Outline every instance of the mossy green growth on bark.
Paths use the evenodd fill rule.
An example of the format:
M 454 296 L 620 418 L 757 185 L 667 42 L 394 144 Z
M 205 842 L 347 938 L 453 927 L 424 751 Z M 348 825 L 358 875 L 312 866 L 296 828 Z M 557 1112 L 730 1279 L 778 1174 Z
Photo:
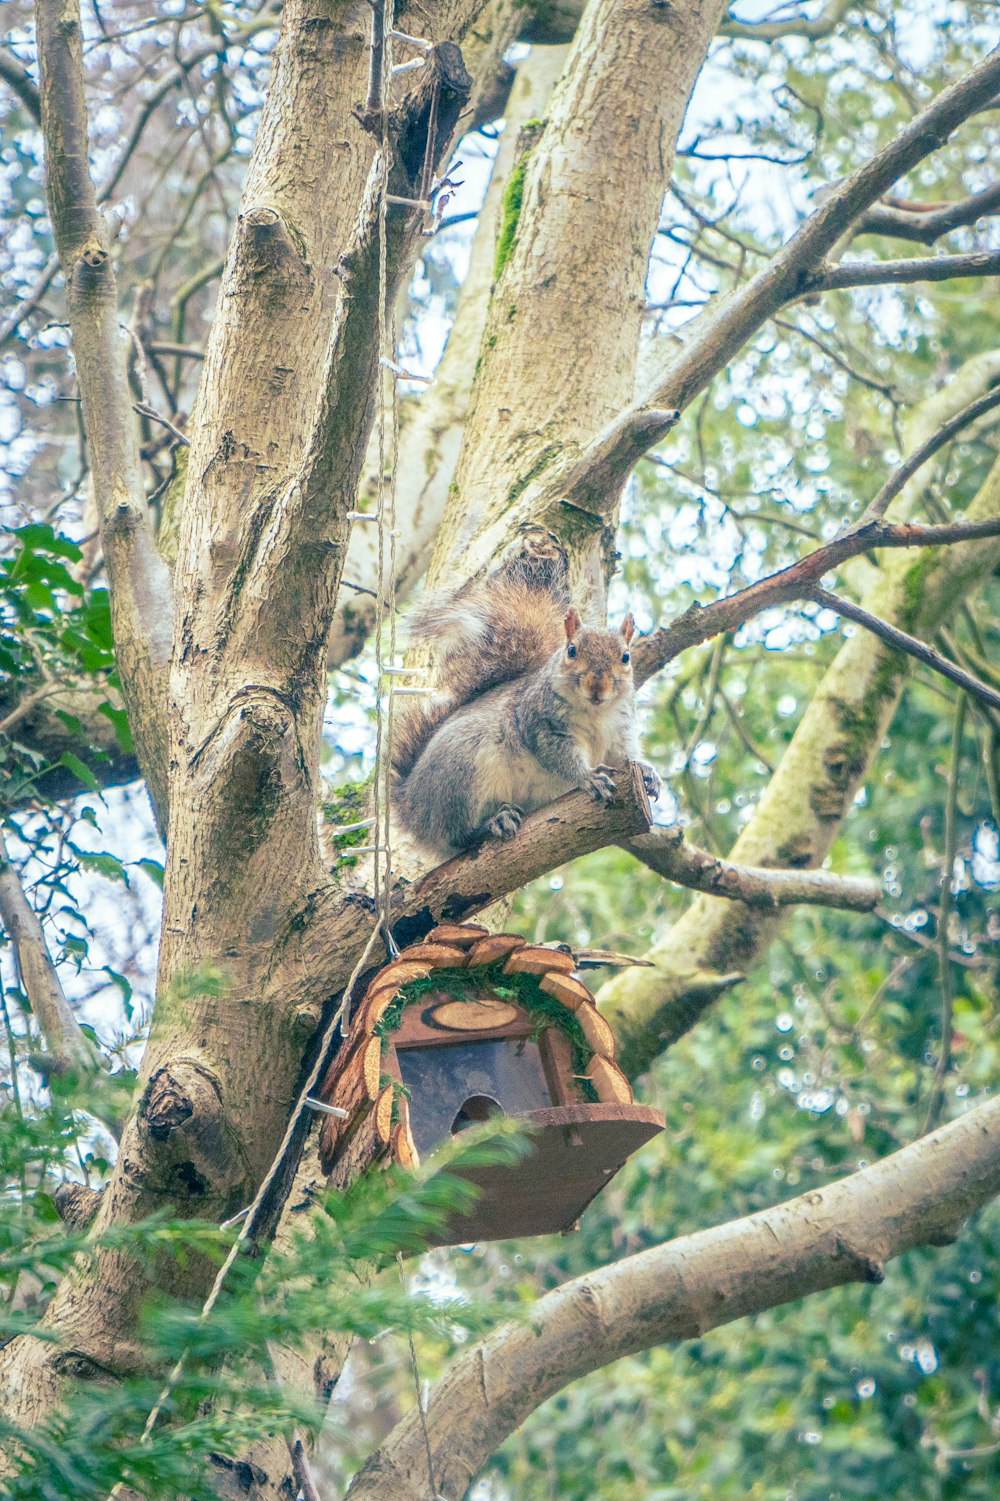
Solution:
M 512 170 L 504 191 L 501 206 L 500 222 L 494 261 L 494 281 L 498 281 L 514 248 L 522 204 L 523 190 L 527 166 L 531 153 L 530 147 L 521 156 Z
M 344 783 L 332 790 L 322 806 L 325 822 L 336 826 L 347 825 L 361 821 L 370 815 L 373 774 L 361 781 Z M 345 850 L 371 842 L 372 829 L 356 829 L 338 836 L 336 843 L 339 850 Z M 360 857 L 348 857 L 337 861 L 332 868 L 332 874 L 337 875 L 357 864 Z
M 537 977 L 529 974 L 508 974 L 503 972 L 503 960 L 494 964 L 470 970 L 446 969 L 435 970 L 429 977 L 412 981 L 401 989 L 374 1027 L 374 1032 L 384 1039 L 399 1027 L 405 1008 L 427 994 L 444 990 L 458 998 L 470 998 L 480 995 L 485 986 L 494 997 L 519 1005 L 536 1019 L 535 1038 L 548 1026 L 556 1026 L 568 1039 L 571 1045 L 573 1066 L 584 1100 L 597 1104 L 598 1098 L 591 1081 L 583 1077 L 594 1055 L 573 1012 L 542 990 Z

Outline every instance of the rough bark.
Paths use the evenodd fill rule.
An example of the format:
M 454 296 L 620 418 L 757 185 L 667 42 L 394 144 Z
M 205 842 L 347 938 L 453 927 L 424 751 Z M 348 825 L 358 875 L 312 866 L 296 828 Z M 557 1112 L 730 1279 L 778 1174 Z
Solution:
M 890 722 L 906 678 L 907 660 L 863 632 L 847 640 L 818 688 L 758 806 L 730 854 L 734 862 L 794 869 L 819 865 L 827 853 Z M 774 920 L 762 911 L 701 896 L 647 954 L 655 967 L 619 975 L 603 986 L 598 999 L 618 1035 L 623 1069 L 633 1077 L 697 1021 L 719 993 L 711 978 L 748 970 L 774 932 Z M 883 618 L 919 634 L 930 634 L 967 590 L 991 571 L 1000 556 L 1000 545 L 994 540 L 914 553 L 903 551 L 885 555 L 882 569 L 853 564 L 863 603 Z M 997 376 L 1000 360 L 996 353 L 980 356 L 916 413 L 909 426 L 915 448 Z M 1000 464 L 993 469 L 966 518 L 970 521 L 1000 515 Z M 918 478 L 900 496 L 889 513 L 899 521 L 908 518 L 923 489 Z
M 572 1381 L 615 1360 L 662 1343 L 694 1338 L 739 1318 L 848 1282 L 882 1282 L 886 1262 L 916 1247 L 953 1239 L 965 1218 L 1000 1192 L 1000 1104 L 992 1101 L 869 1168 L 767 1211 L 658 1246 L 567 1282 L 535 1303 L 524 1322 L 499 1328 L 453 1363 L 431 1392 L 424 1416 L 413 1409 L 360 1471 L 347 1493 L 348 1501 L 438 1501 L 439 1496 L 460 1498 L 487 1459 L 540 1403 Z
M 396 512 L 402 534 L 397 545 L 397 594 L 403 601 L 423 575 L 448 496 L 468 415 L 469 401 L 491 293 L 495 252 L 503 196 L 516 160 L 519 133 L 525 122 L 542 115 L 568 55 L 565 47 L 536 47 L 518 67 L 504 114 L 505 126 L 471 250 L 469 268 L 460 290 L 454 323 L 432 385 L 403 408 L 396 472 Z M 330 664 L 340 664 L 359 651 L 370 631 L 375 611 L 374 598 L 345 589 L 340 594 L 330 644 Z M 378 588 L 377 539 L 371 528 L 357 527 L 351 536 L 344 572 L 345 579 L 373 592 Z M 370 478 L 374 473 L 378 457 L 370 452 L 367 467 Z M 477 77 L 476 59 L 469 57 L 470 71 Z
M 466 433 L 428 577 L 432 586 L 485 563 L 510 538 L 513 503 L 540 476 L 558 469 L 617 415 L 632 396 L 645 298 L 646 267 L 687 99 L 723 11 L 717 0 L 698 0 L 683 7 L 653 7 L 642 0 L 593 0 L 586 9 L 543 127 L 523 139 L 504 205 L 504 222 Z M 563 512 L 556 527 L 585 554 L 593 537 L 610 545 L 599 519 Z M 600 593 L 603 584 L 599 558 L 590 555 L 590 574 Z M 484 550 L 479 541 L 492 526 L 501 532 Z

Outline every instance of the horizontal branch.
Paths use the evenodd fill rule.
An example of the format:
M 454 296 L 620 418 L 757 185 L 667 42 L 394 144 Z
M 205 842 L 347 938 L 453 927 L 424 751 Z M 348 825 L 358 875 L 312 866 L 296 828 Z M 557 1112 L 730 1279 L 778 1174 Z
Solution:
M 769 42 L 790 36 L 808 39 L 819 39 L 831 34 L 843 18 L 850 6 L 852 0 L 830 0 L 820 14 L 812 19 L 805 17 L 776 21 L 745 22 L 730 17 L 719 27 L 719 34 L 726 37 L 765 42 Z
M 50 954 L 40 921 L 27 899 L 17 871 L 11 862 L 4 835 L 0 829 L 0 919 L 11 943 L 20 983 L 47 1047 L 46 1066 L 55 1074 L 70 1068 L 92 1070 L 98 1066 L 98 1055 L 83 1033 L 66 997 Z
M 854 235 L 874 233 L 931 245 L 940 237 L 957 228 L 975 224 L 979 218 L 990 216 L 1000 210 L 1000 181 L 985 189 L 953 202 L 929 205 L 886 198 L 872 206 L 855 225 Z
M 1000 709 L 1000 692 L 962 668 L 928 645 L 859 606 L 844 600 L 822 588 L 814 588 L 809 596 L 815 603 L 864 628 L 886 644 L 916 659 L 957 684 L 972 696 L 996 709 Z
M 700 1337 L 715 1327 L 850 1282 L 881 1283 L 886 1262 L 917 1247 L 952 1241 L 966 1218 L 1000 1193 L 1000 1101 L 992 1101 L 862 1171 L 766 1211 L 657 1246 L 567 1282 L 535 1303 L 521 1322 L 499 1328 L 449 1366 L 421 1409 L 413 1408 L 353 1480 L 346 1501 L 436 1501 L 436 1495 L 461 1496 L 498 1446 L 545 1400 L 571 1382 L 618 1359 L 664 1343 Z
M 742 902 L 749 906 L 773 909 L 796 904 L 809 904 L 839 909 L 866 912 L 875 909 L 881 897 L 881 888 L 877 882 L 861 878 L 842 877 L 824 870 L 778 869 L 744 866 L 727 861 L 685 841 L 681 829 L 656 827 L 648 834 L 635 836 L 621 846 L 656 873 L 686 888 Z
M 966 277 L 984 277 L 1000 275 L 1000 249 L 944 256 L 925 256 L 908 259 L 877 261 L 848 261 L 820 268 L 799 293 L 799 297 L 840 289 L 898 283 L 933 282 Z
M 781 570 L 733 594 L 703 606 L 695 603 L 670 623 L 635 642 L 632 653 L 636 683 L 640 685 L 680 653 L 725 631 L 735 630 L 764 609 L 803 599 L 815 599 L 819 578 L 839 564 L 870 549 L 924 547 L 959 543 L 1000 535 L 1000 518 L 974 523 L 924 526 L 906 523 L 887 523 L 878 519 L 865 522 Z
M 400 947 L 418 940 L 440 922 L 463 920 L 568 861 L 649 831 L 651 824 L 650 806 L 638 768 L 634 764 L 615 775 L 618 791 L 614 804 L 603 804 L 583 791 L 573 791 L 525 818 L 518 835 L 507 841 L 488 840 L 432 869 L 413 882 L 398 885 L 392 895 L 392 932 Z M 369 933 L 358 920 L 358 902 L 369 904 L 370 898 L 331 889 L 315 898 L 303 929 L 295 928 L 289 940 L 296 946 L 295 964 L 282 966 L 282 975 L 299 972 L 306 976 L 310 994 L 321 998 L 341 991 L 365 947 Z

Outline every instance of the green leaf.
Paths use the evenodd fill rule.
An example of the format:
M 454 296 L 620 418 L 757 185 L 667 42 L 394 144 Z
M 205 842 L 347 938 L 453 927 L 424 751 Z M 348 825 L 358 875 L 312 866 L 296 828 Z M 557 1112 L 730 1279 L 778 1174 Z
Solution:
M 164 885 L 165 872 L 163 864 L 150 858 L 143 858 L 133 863 L 140 869 L 162 890 Z
M 89 790 L 96 793 L 100 793 L 100 784 L 91 769 L 78 757 L 71 752 L 66 751 L 60 756 L 58 764 L 63 766 L 67 769 Z

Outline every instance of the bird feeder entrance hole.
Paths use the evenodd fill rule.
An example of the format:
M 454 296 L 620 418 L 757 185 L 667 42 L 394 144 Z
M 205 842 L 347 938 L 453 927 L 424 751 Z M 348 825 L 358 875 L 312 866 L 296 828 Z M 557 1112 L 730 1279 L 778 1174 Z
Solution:
M 494 935 L 471 923 L 440 926 L 374 976 L 320 1091 L 321 1098 L 347 1112 L 346 1119 L 324 1118 L 320 1140 L 321 1159 L 332 1186 L 343 1186 L 356 1173 L 385 1158 L 412 1168 L 456 1132 L 500 1114 L 522 1120 L 530 1132 L 528 1153 L 517 1162 L 449 1168 L 477 1186 L 478 1200 L 466 1215 L 453 1215 L 435 1244 L 502 1239 L 571 1229 L 584 1208 L 640 1145 L 664 1128 L 661 1113 L 634 1103 L 628 1082 L 614 1063 L 614 1036 L 587 989 L 574 974 L 571 953 L 530 945 L 515 935 Z

